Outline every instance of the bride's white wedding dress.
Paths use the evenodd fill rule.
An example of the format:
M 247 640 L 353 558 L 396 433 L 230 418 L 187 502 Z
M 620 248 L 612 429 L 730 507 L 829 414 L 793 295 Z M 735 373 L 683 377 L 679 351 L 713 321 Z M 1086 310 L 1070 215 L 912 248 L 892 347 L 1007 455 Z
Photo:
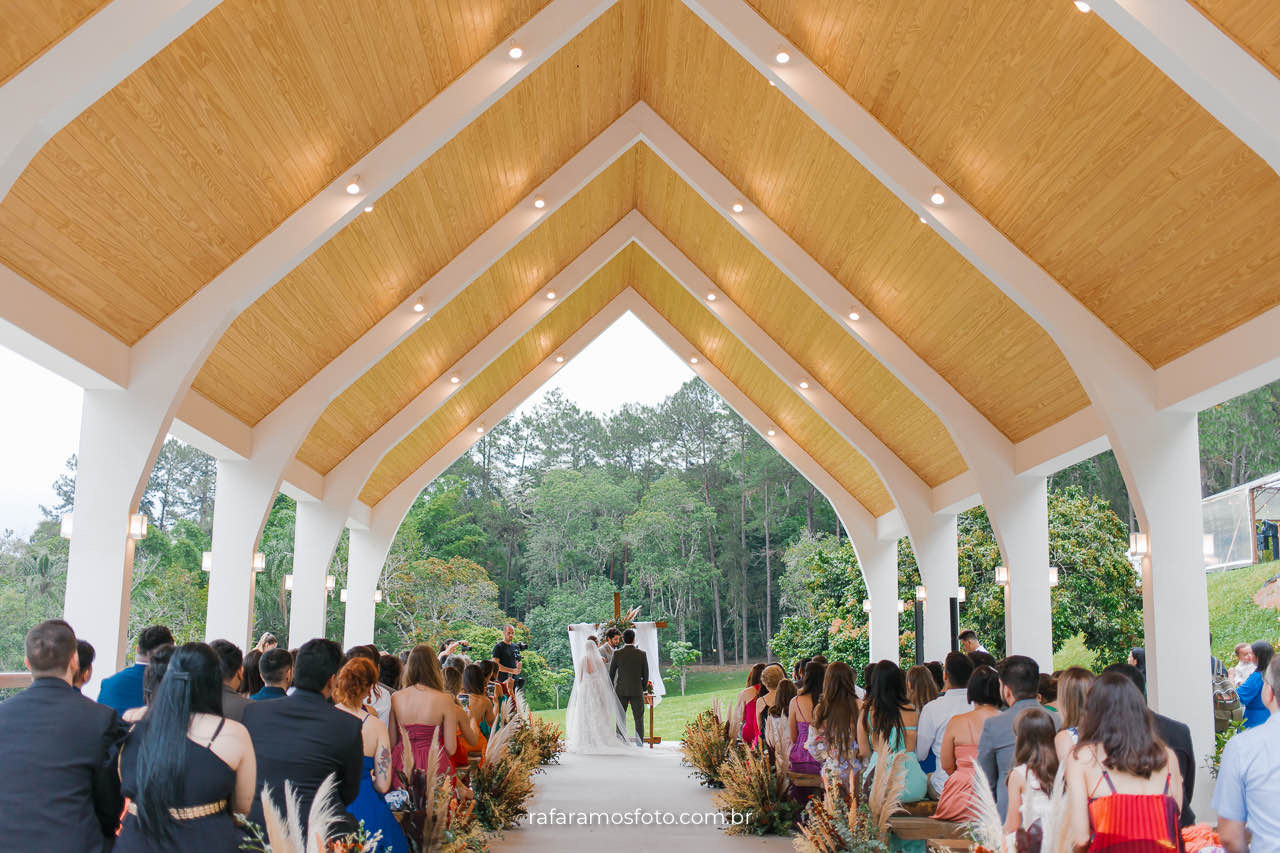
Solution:
M 623 710 L 608 677 L 608 670 L 595 646 L 583 638 L 581 651 L 576 656 L 575 678 L 568 702 L 566 716 L 566 748 L 568 752 L 582 754 L 608 754 L 623 753 L 635 750 L 626 734 Z

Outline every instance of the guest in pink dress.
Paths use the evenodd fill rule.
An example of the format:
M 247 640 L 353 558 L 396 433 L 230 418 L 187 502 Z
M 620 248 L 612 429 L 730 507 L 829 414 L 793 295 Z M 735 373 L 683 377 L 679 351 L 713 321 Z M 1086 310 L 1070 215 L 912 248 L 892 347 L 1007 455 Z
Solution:
M 992 667 L 984 666 L 976 669 L 971 676 L 967 690 L 967 697 L 974 710 L 952 717 L 945 731 L 939 760 L 943 769 L 949 774 L 939 798 L 938 806 L 934 814 L 934 819 L 962 822 L 973 820 L 975 816 L 971 812 L 971 797 L 979 742 L 985 720 L 1000 713 L 999 675 Z

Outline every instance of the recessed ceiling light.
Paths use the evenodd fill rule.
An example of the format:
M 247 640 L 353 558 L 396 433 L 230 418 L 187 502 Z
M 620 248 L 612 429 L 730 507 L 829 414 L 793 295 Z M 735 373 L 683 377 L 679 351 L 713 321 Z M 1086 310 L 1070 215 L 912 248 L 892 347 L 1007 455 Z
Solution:
M 1083 0 L 1075 0 L 1074 5 L 1081 13 L 1091 13 L 1091 6 Z
M 771 428 L 767 430 L 767 435 L 771 437 L 775 436 L 776 434 L 776 430 L 772 428 Z
M 809 389 L 809 382 L 806 380 L 800 380 L 798 384 L 801 389 Z
M 351 195 L 355 195 L 360 193 L 359 177 L 357 174 L 346 187 L 346 192 Z
M 372 204 L 371 204 L 364 206 L 364 212 L 366 213 L 370 213 L 372 212 L 374 208 Z
M 694 364 L 695 365 L 699 363 L 699 359 L 695 356 L 693 356 L 689 358 L 689 360 L 690 364 Z
M 546 204 L 545 200 L 540 197 L 536 197 L 532 205 L 537 209 L 541 209 L 545 208 Z
M 852 321 L 856 321 L 860 319 L 860 314 L 856 311 L 850 311 L 848 314 L 848 318 Z
M 508 56 L 513 60 L 522 58 L 523 54 L 523 50 L 519 45 L 514 45 L 508 49 Z
M 744 205 L 740 202 L 735 202 L 732 206 L 732 211 L 735 213 L 742 213 L 744 210 Z
M 477 425 L 475 428 L 475 432 L 478 434 L 482 434 L 486 428 L 482 425 Z
M 787 64 L 790 60 L 790 54 L 785 50 L 780 50 L 776 53 L 775 58 L 776 62 L 780 64 Z
M 923 224 L 927 224 L 927 219 L 923 216 L 919 216 L 919 222 Z
M 556 360 L 556 363 L 562 363 L 565 361 L 565 357 L 562 355 L 558 355 L 555 360 Z
M 709 292 L 706 296 L 707 301 L 712 302 L 716 301 L 717 296 L 714 292 Z
M 425 305 L 420 301 L 414 303 L 413 307 L 413 311 L 417 313 L 422 313 L 425 309 Z
M 546 298 L 549 300 L 556 300 L 556 295 L 555 291 L 548 291 L 546 294 Z
M 776 83 L 771 79 L 769 81 L 769 85 L 772 87 L 776 87 Z
M 941 187 L 935 187 L 930 197 L 930 200 L 932 204 L 940 206 L 944 204 L 946 199 Z
M 450 383 L 455 385 L 460 383 L 460 378 L 457 374 L 450 377 Z

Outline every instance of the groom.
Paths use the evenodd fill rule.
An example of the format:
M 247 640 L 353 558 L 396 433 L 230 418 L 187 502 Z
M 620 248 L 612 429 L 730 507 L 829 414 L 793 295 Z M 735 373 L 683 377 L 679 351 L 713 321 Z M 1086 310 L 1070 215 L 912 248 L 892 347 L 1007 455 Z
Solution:
M 633 714 L 639 745 L 643 745 L 643 716 L 645 687 L 649 680 L 649 671 L 646 653 L 635 646 L 635 630 L 628 629 L 621 634 L 624 645 L 616 650 L 609 665 L 609 674 L 617 696 L 624 710 L 629 706 Z

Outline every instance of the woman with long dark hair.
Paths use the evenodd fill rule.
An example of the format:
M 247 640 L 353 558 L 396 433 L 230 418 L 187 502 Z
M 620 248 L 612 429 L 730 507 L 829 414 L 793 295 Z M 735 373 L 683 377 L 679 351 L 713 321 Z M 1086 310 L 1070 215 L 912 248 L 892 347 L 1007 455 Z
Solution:
M 839 778 L 852 790 L 852 781 L 861 765 L 859 760 L 858 727 L 859 704 L 856 692 L 856 682 L 853 671 L 846 663 L 836 661 L 828 665 L 824 678 L 822 696 L 815 710 L 808 746 L 811 753 L 823 759 L 825 765 L 835 771 Z
M 1182 782 L 1176 755 L 1157 737 L 1146 701 L 1133 682 L 1119 672 L 1105 673 L 1093 682 L 1079 729 L 1079 742 L 1067 756 L 1065 771 L 1071 841 L 1077 848 L 1093 851 L 1120 849 L 1134 853 L 1181 850 L 1180 817 Z
M 927 796 L 927 779 L 915 755 L 915 745 L 918 714 L 908 700 L 906 677 L 900 667 L 891 661 L 881 660 L 872 670 L 862 713 L 858 721 L 858 746 L 869 775 L 878 765 L 877 750 L 885 746 L 891 755 L 902 753 L 907 766 L 906 783 L 901 798 L 902 802 L 916 802 Z
M 1073 666 L 1063 671 L 1058 679 L 1057 690 L 1057 708 L 1061 718 L 1060 730 L 1055 738 L 1055 746 L 1060 763 L 1065 761 L 1067 755 L 1074 747 L 1079 739 L 1079 726 L 1082 720 L 1089 692 L 1095 679 L 1095 675 L 1085 667 Z
M 242 681 L 238 692 L 247 697 L 252 697 L 266 686 L 260 672 L 260 664 L 262 653 L 255 648 L 251 650 L 244 656 Z
M 952 717 L 946 727 L 939 756 L 940 766 L 948 773 L 935 813 L 935 819 L 962 822 L 968 822 L 976 819 L 973 809 L 973 782 L 981 733 L 986 720 L 999 714 L 1001 704 L 999 675 L 992 667 L 983 666 L 975 669 L 969 679 L 966 696 L 973 710 Z
M 1237 690 L 1238 697 L 1244 708 L 1244 723 L 1246 729 L 1260 725 L 1269 719 L 1270 712 L 1262 701 L 1263 677 L 1274 655 L 1274 649 L 1268 641 L 1258 641 L 1251 646 L 1257 669 L 1247 677 Z
M 731 725 L 730 731 L 741 738 L 749 744 L 754 744 L 759 735 L 757 709 L 757 701 L 762 692 L 761 677 L 766 665 L 758 662 L 752 666 L 748 673 L 746 686 L 736 698 L 730 719 Z
M 788 715 L 792 747 L 789 757 L 789 765 L 792 772 L 815 775 L 820 772 L 821 762 L 808 751 L 807 745 L 810 727 L 813 723 L 814 713 L 822 695 L 826 669 L 826 664 L 811 660 L 806 666 L 803 682 L 799 686 L 799 692 L 791 702 L 788 711 Z
M 411 652 L 403 673 L 403 688 L 392 694 L 392 710 L 389 725 L 394 770 L 400 770 L 404 749 L 401 741 L 402 735 L 409 738 L 414 764 L 425 771 L 431 756 L 433 744 L 438 758 L 437 773 L 452 775 L 459 756 L 462 764 L 466 763 L 466 742 L 478 743 L 478 734 L 468 716 L 452 695 L 445 691 L 443 675 L 435 649 L 427 644 L 418 644 Z M 460 739 L 459 731 L 465 731 L 466 735 Z
M 180 853 L 192 850 L 226 853 L 238 851 L 243 836 L 232 819 L 232 811 L 243 814 L 249 812 L 256 784 L 256 761 L 250 738 L 242 724 L 221 717 L 222 679 L 218 655 L 205 643 L 188 643 L 176 648 L 145 716 L 132 730 L 118 758 L 123 794 L 132 800 L 115 853 Z
M 1051 795 L 1059 764 L 1054 738 L 1057 733 L 1056 721 L 1044 710 L 1032 707 L 1020 712 L 1014 722 L 1015 742 L 1014 763 L 1007 780 L 1009 798 L 1004 831 L 1006 835 L 1015 835 L 1019 850 L 1040 851 L 1046 821 L 1051 809 Z

